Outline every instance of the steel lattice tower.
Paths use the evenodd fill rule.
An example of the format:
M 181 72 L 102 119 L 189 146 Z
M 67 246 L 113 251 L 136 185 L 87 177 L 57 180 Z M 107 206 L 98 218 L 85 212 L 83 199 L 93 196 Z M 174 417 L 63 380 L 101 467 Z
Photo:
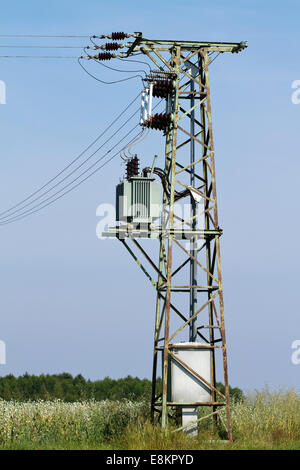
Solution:
M 154 65 L 153 75 L 172 79 L 174 85 L 167 98 L 168 122 L 163 128 L 165 136 L 165 149 L 164 170 L 170 185 L 169 194 L 164 193 L 163 200 L 165 209 L 160 225 L 153 228 L 121 226 L 113 228 L 105 235 L 118 237 L 156 289 L 156 306 L 154 340 L 152 387 L 152 417 L 157 412 L 164 428 L 168 422 L 168 413 L 171 408 L 187 406 L 210 407 L 210 412 L 197 421 L 213 416 L 215 423 L 222 408 L 226 408 L 226 424 L 228 439 L 232 439 L 231 431 L 228 376 L 220 250 L 220 238 L 222 231 L 219 226 L 216 186 L 214 145 L 212 125 L 209 68 L 213 53 L 238 52 L 247 47 L 247 43 L 223 43 L 157 40 L 144 39 L 141 33 L 134 33 L 135 40 L 121 56 L 127 57 L 137 52 L 145 54 Z M 172 402 L 168 396 L 170 359 L 174 361 L 211 391 L 211 399 L 207 402 Z M 181 337 L 183 331 L 187 332 L 186 337 L 195 349 L 204 348 L 210 351 L 211 365 L 210 381 L 206 379 L 176 355 L 176 345 L 173 340 Z M 158 261 L 154 261 L 138 239 L 155 238 L 159 241 L 159 252 Z M 225 395 L 216 388 L 216 354 L 221 353 L 224 377 Z M 156 385 L 158 373 L 158 357 L 161 351 L 162 357 L 163 392 L 156 397 Z M 191 212 L 180 217 L 175 213 L 175 202 L 182 204 L 187 201 Z M 137 256 L 138 251 L 156 275 L 156 280 Z M 167 215 L 168 221 L 163 220 Z

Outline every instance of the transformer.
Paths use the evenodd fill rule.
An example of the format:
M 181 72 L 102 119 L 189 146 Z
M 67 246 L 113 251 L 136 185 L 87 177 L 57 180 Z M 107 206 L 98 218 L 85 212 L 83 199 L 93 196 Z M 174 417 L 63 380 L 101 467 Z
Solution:
M 162 189 L 161 183 L 150 177 L 134 176 L 117 185 L 116 190 L 116 220 L 134 224 L 147 223 L 152 223 L 155 219 L 159 218 L 161 213 Z

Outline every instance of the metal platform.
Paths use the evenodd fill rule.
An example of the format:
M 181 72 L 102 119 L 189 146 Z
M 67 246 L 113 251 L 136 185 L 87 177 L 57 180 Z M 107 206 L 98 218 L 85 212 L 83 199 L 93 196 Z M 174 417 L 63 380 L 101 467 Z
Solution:
M 103 232 L 102 235 L 103 237 L 123 239 L 128 238 L 155 238 L 153 239 L 163 238 L 167 239 L 172 236 L 176 239 L 184 239 L 188 240 L 193 239 L 207 239 L 212 238 L 216 236 L 221 236 L 223 232 L 221 229 L 215 230 L 205 230 L 171 229 L 167 229 L 156 226 L 151 228 L 147 227 L 143 228 L 137 228 L 126 225 L 127 226 L 123 226 L 109 227 L 108 232 Z

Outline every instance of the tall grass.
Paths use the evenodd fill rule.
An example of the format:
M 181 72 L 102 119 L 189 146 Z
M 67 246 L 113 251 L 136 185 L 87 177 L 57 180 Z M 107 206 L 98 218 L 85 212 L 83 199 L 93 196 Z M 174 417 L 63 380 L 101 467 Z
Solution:
M 232 421 L 233 433 L 236 440 L 268 443 L 273 445 L 282 444 L 289 442 L 300 442 L 300 397 L 295 391 L 283 392 L 270 392 L 267 388 L 261 392 L 248 396 L 244 402 L 235 404 L 232 408 Z
M 233 444 L 220 439 L 220 434 L 224 435 L 224 428 L 218 430 L 223 432 L 217 432 L 213 429 L 212 421 L 206 420 L 199 428 L 199 435 L 193 439 L 182 432 L 178 432 L 171 428 L 166 432 L 158 426 L 154 426 L 147 422 L 139 422 L 127 428 L 126 439 L 126 449 L 167 449 L 172 450 L 191 449 L 300 449 L 300 397 L 295 391 L 283 392 L 271 392 L 266 389 L 261 392 L 250 395 L 240 402 L 232 403 L 231 408 L 231 420 L 233 435 Z M 222 422 L 226 422 L 225 409 L 221 413 Z
M 232 404 L 231 411 L 234 443 L 220 442 L 220 435 L 212 427 L 210 421 L 199 427 L 199 435 L 194 438 L 189 437 L 183 432 L 174 432 L 175 428 L 171 426 L 167 431 L 162 430 L 159 425 L 151 424 L 149 420 L 149 402 L 131 402 L 127 400 L 97 402 L 93 401 L 70 403 L 58 401 L 17 402 L 0 400 L 0 448 L 17 448 L 40 449 L 46 448 L 65 449 L 79 448 L 94 449 L 158 449 L 177 450 L 237 448 L 248 449 L 300 449 L 300 397 L 294 391 L 270 393 L 267 389 L 259 393 L 251 394 L 241 402 Z M 223 422 L 226 416 L 222 411 Z
M 148 416 L 148 404 L 141 402 L 134 403 L 127 400 L 117 401 L 105 401 L 99 402 L 93 401 L 69 403 L 58 401 L 15 402 L 0 400 L 0 444 L 2 448 L 28 445 L 30 448 L 48 446 L 65 446 L 69 447 L 76 443 L 80 446 L 100 446 L 104 443 L 117 439 L 128 426 L 137 421 L 138 417 Z

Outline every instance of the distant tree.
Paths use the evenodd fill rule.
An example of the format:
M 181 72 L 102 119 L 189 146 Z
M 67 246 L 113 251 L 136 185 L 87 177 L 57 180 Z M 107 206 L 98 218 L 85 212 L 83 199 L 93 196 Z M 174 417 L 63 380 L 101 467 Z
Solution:
M 106 377 L 102 380 L 91 381 L 86 379 L 80 374 L 73 378 L 71 374 L 65 372 L 61 374 L 36 376 L 26 373 L 22 376 L 16 378 L 11 374 L 4 377 L 0 377 L 0 398 L 7 400 L 16 400 L 21 401 L 43 399 L 51 400 L 60 399 L 69 402 L 92 399 L 100 401 L 105 399 L 116 400 L 126 399 L 137 400 L 144 398 L 150 401 L 152 390 L 152 385 L 150 380 L 133 377 L 129 375 L 126 378 L 114 379 Z M 229 387 L 231 398 L 235 401 L 239 401 L 243 399 L 243 393 L 241 389 Z M 160 394 L 162 390 L 162 379 L 158 376 L 156 384 L 156 395 Z M 224 395 L 225 389 L 223 384 L 218 382 L 217 387 Z
M 63 387 L 59 380 L 57 380 L 54 385 L 53 392 L 53 398 L 58 399 L 65 399 L 63 388 Z
M 229 394 L 231 399 L 235 402 L 239 402 L 243 400 L 244 399 L 244 395 L 242 390 L 241 389 L 237 387 L 233 388 L 230 385 L 229 388 Z M 216 386 L 219 391 L 223 394 L 225 394 L 225 387 L 223 383 L 219 382 L 217 382 Z
M 6 400 L 10 400 L 12 399 L 12 395 L 10 387 L 9 381 L 5 381 L 7 382 L 3 382 L 0 387 L 0 395 L 2 399 Z

